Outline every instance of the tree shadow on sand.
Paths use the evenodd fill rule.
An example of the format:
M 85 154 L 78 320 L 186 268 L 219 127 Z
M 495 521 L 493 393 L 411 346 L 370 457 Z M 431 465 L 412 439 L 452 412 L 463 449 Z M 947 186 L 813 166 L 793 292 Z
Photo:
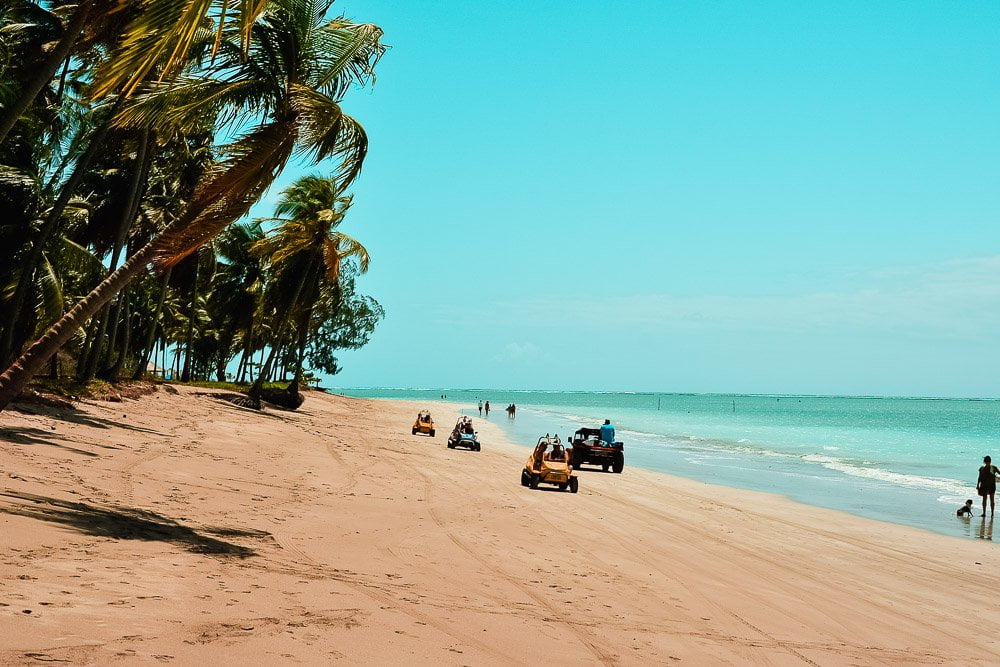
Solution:
M 156 430 L 132 424 L 122 420 L 105 418 L 85 412 L 74 405 L 54 407 L 31 404 L 12 404 L 11 410 L 25 414 L 46 416 L 58 420 L 92 428 L 107 429 L 119 428 L 135 432 L 166 436 L 171 435 Z
M 0 512 L 60 524 L 88 535 L 113 538 L 168 542 L 182 547 L 193 553 L 244 558 L 256 555 L 255 550 L 210 536 L 262 538 L 271 536 L 268 532 L 231 528 L 204 528 L 199 532 L 162 515 L 147 510 L 109 505 L 102 507 L 80 502 L 74 502 L 26 493 L 6 491 L 0 493 Z
M 91 457 L 97 457 L 97 453 L 75 447 L 65 443 L 71 440 L 54 432 L 32 427 L 0 427 L 0 443 L 5 442 L 22 445 L 45 445 L 60 448 L 78 454 Z M 116 446 L 87 443 L 106 449 L 121 449 Z
M 205 392 L 197 394 L 206 396 L 216 400 L 226 407 L 256 415 L 289 423 L 293 422 L 280 413 L 285 413 L 289 415 L 308 414 L 300 409 L 296 410 L 267 402 L 262 399 L 262 403 L 268 410 L 262 410 L 251 407 L 247 404 L 248 398 L 246 394 L 214 392 Z

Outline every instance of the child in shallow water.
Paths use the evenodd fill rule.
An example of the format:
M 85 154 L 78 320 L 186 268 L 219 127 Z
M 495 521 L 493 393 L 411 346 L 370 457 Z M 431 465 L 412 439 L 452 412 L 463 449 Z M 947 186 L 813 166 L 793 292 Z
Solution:
M 972 509 L 973 503 L 973 499 L 968 499 L 964 505 L 960 507 L 957 511 L 957 516 L 960 517 L 967 515 L 972 518 L 973 514 Z

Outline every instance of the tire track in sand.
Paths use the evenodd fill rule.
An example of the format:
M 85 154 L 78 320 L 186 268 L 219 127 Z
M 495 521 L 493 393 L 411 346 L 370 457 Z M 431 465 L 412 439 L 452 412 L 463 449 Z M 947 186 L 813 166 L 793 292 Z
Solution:
M 411 618 L 421 624 L 431 627 L 461 643 L 472 646 L 503 663 L 510 664 L 524 664 L 522 657 L 504 652 L 470 634 L 462 634 L 434 617 L 412 608 L 419 603 L 410 603 L 402 600 L 355 572 L 353 577 L 318 560 L 304 550 L 294 545 L 293 541 L 284 535 L 281 530 L 276 530 L 272 534 L 278 546 L 296 557 L 299 565 L 308 569 L 303 574 L 336 580 L 352 588 L 363 595 L 380 604 L 381 608 L 396 611 Z M 326 434 L 306 429 L 302 429 L 311 434 L 324 437 L 324 442 L 327 453 L 335 460 L 340 468 L 346 471 L 347 479 L 337 492 L 344 493 L 355 487 L 357 483 L 357 476 L 352 466 L 346 465 L 343 457 L 335 448 L 333 444 L 325 440 Z M 295 498 L 281 505 L 296 503 Z
M 594 490 L 595 494 L 624 508 L 634 510 L 655 519 L 654 523 L 667 522 L 685 527 L 679 536 L 672 536 L 671 540 L 680 541 L 693 548 L 703 539 L 730 550 L 738 552 L 754 560 L 807 577 L 801 569 L 793 563 L 772 560 L 749 548 L 740 546 L 702 529 L 698 524 L 673 515 L 668 515 L 652 508 L 637 504 L 630 504 L 610 494 Z M 679 579 L 681 585 L 692 595 L 702 600 L 716 610 L 731 616 L 778 646 L 782 647 L 809 664 L 817 664 L 795 648 L 843 651 L 844 647 L 840 644 L 802 644 L 779 639 L 758 627 L 731 609 L 716 602 L 704 594 L 696 591 Z M 798 585 L 783 579 L 772 579 L 771 584 L 784 591 L 791 597 L 802 599 L 811 593 Z M 883 611 L 896 614 L 919 624 L 918 619 L 894 607 L 879 604 L 869 595 L 869 601 Z M 773 608 L 773 603 L 761 596 L 744 591 L 744 595 L 766 608 Z M 623 540 L 621 546 L 638 557 L 644 557 L 646 553 Z M 859 657 L 870 660 L 873 656 L 866 650 L 872 647 L 854 645 L 853 649 L 859 652 Z M 845 603 L 837 604 L 846 614 L 862 614 L 858 609 Z M 657 564 L 643 560 L 666 577 L 671 576 L 669 572 Z M 882 619 L 865 613 L 871 624 L 878 624 Z M 685 565 L 678 561 L 677 565 L 680 570 Z M 637 537 L 637 544 L 642 544 L 642 539 Z M 774 609 L 778 613 L 786 613 L 780 609 Z M 699 540 L 687 536 L 697 535 Z M 960 637 L 950 634 L 957 641 Z M 668 553 L 660 552 L 664 556 L 669 557 Z M 939 659 L 943 656 L 934 656 Z
M 274 532 L 273 536 L 280 547 L 297 556 L 299 565 L 308 568 L 306 572 L 299 573 L 338 581 L 349 586 L 365 596 L 380 604 L 382 609 L 397 611 L 424 625 L 432 627 L 459 642 L 474 646 L 483 652 L 507 664 L 524 664 L 518 657 L 502 652 L 469 634 L 461 634 L 433 617 L 409 607 L 417 603 L 407 603 L 384 591 L 378 585 L 365 580 L 363 575 L 347 576 L 344 571 L 337 570 L 317 560 L 306 552 L 295 546 L 279 532 Z
M 440 515 L 435 511 L 433 503 L 433 484 L 429 475 L 418 469 L 416 470 L 424 480 L 427 506 L 428 512 L 435 523 L 449 538 L 456 546 L 479 562 L 490 571 L 497 574 L 505 581 L 522 592 L 541 606 L 549 611 L 552 619 L 564 625 L 599 662 L 605 665 L 616 665 L 617 656 L 610 654 L 591 641 L 590 637 L 580 631 L 572 621 L 565 619 L 561 610 L 554 606 L 543 596 L 537 593 L 519 579 L 505 572 L 494 563 L 467 544 L 452 531 Z

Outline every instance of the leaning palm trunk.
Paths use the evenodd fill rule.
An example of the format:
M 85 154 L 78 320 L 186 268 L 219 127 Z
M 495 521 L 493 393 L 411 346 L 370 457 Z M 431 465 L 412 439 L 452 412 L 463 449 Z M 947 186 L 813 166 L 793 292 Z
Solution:
M 145 127 L 138 138 L 136 157 L 136 167 L 132 172 L 116 244 L 115 262 L 124 247 L 127 235 L 138 215 L 143 192 L 145 188 L 153 150 L 154 140 L 149 129 Z M 109 324 L 107 351 L 107 364 L 112 365 L 111 358 L 115 356 L 118 332 L 121 320 L 122 301 L 126 295 L 122 295 L 118 299 Z M 100 375 L 106 380 L 112 375 L 111 370 L 106 368 Z M 102 359 L 98 357 L 95 361 L 95 370 L 101 368 Z M 112 263 L 111 267 L 116 269 L 116 264 Z
M 142 177 L 143 167 L 149 134 L 148 130 L 144 130 L 137 151 L 137 157 L 129 187 L 123 206 L 110 261 L 112 271 L 117 268 L 119 260 L 125 248 L 126 238 L 133 219 L 133 212 L 138 210 L 134 205 L 139 189 L 139 183 Z M 78 375 L 80 382 L 88 382 L 94 379 L 107 347 L 109 354 L 113 354 L 118 321 L 121 310 L 121 299 L 119 299 L 113 310 L 110 303 L 106 305 L 101 314 L 97 335 L 92 344 L 83 372 Z M 109 325 L 113 327 L 107 346 L 105 346 L 105 336 L 108 332 Z
M 305 350 L 307 345 L 309 325 L 312 317 L 313 304 L 306 308 L 300 320 L 296 340 L 295 350 L 296 356 L 294 362 L 295 363 L 293 380 L 285 390 L 290 394 L 297 394 L 303 378 L 304 370 L 304 362 Z
M 197 314 L 198 287 L 199 273 L 199 258 L 196 253 L 194 260 L 194 272 L 192 284 L 191 301 L 189 307 L 188 320 L 186 334 L 184 363 L 180 378 L 181 382 L 191 382 L 193 347 Z
M 244 334 L 243 348 L 241 358 L 238 369 L 236 383 L 244 383 L 249 364 L 252 362 L 252 331 L 253 325 L 251 320 L 251 324 L 247 328 Z
M 73 13 L 62 37 L 35 75 L 26 85 L 16 100 L 6 109 L 0 120 L 0 144 L 4 141 L 19 119 L 31 105 L 45 86 L 54 76 L 60 65 L 66 60 L 85 26 L 92 6 L 92 2 L 82 2 Z
M 60 319 L 0 376 L 0 410 L 6 408 L 21 392 L 33 376 L 38 373 L 52 355 L 58 352 L 80 327 L 135 278 L 146 270 L 147 265 L 154 259 L 158 249 L 156 243 L 150 243 L 132 257 Z
M 29 381 L 71 337 L 82 326 L 130 282 L 146 271 L 149 265 L 155 263 L 162 269 L 179 261 L 231 223 L 245 214 L 271 184 L 292 153 L 297 135 L 294 118 L 275 122 L 260 128 L 238 141 L 239 147 L 220 169 L 199 188 L 181 216 L 162 231 L 160 235 L 137 252 L 58 321 L 0 376 L 0 411 L 6 408 L 23 390 Z
M 119 298 L 120 300 L 124 301 L 123 308 L 125 313 L 124 318 L 121 348 L 116 359 L 107 373 L 107 380 L 112 383 L 118 383 L 121 370 L 125 360 L 129 354 L 131 343 L 131 306 L 128 296 L 128 290 L 125 290 Z

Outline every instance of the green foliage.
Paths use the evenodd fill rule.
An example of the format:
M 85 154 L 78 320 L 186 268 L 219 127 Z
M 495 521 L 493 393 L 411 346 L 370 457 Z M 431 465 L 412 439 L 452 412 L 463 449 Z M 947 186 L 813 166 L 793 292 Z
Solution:
M 307 357 L 312 367 L 330 375 L 340 372 L 341 368 L 335 353 L 339 350 L 359 349 L 368 343 L 377 325 L 385 316 L 384 308 L 372 297 L 360 294 L 356 290 L 356 269 L 342 271 L 339 283 L 335 288 L 325 290 L 315 311 L 315 328 L 310 340 Z
M 90 0 L 84 2 L 12 0 L 0 4 L 0 118 L 10 108 L 13 126 L 0 140 L 0 353 L 5 362 L 53 324 L 73 320 L 73 306 L 93 299 L 114 269 L 145 246 L 153 249 L 149 269 L 91 318 L 72 322 L 80 330 L 66 348 L 81 367 L 145 367 L 146 358 L 175 370 L 190 366 L 196 378 L 226 377 L 238 363 L 240 376 L 261 376 L 260 354 L 267 352 L 301 380 L 306 349 L 320 371 L 337 365 L 331 351 L 363 345 L 383 313 L 375 300 L 353 294 L 355 277 L 369 268 L 368 252 L 361 243 L 337 230 L 353 202 L 345 190 L 360 172 L 369 144 L 363 127 L 340 106 L 349 88 L 374 82 L 376 64 L 386 50 L 379 27 L 330 16 L 331 0 Z M 295 155 L 321 165 L 329 175 L 303 178 L 283 193 L 274 220 L 239 223 Z M 31 84 L 54 70 L 36 93 Z

